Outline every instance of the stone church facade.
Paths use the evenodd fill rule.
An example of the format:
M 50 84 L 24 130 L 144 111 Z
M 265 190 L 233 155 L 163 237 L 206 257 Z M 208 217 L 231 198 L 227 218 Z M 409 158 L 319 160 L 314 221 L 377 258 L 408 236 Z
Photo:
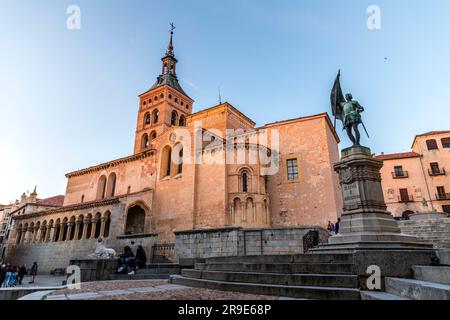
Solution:
M 63 205 L 13 217 L 13 231 L 10 241 L 8 259 L 16 263 L 40 263 L 44 270 L 66 266 L 70 259 L 83 257 L 92 251 L 99 236 L 107 237 L 107 245 L 121 251 L 122 246 L 131 243 L 143 244 L 148 251 L 154 243 L 175 243 L 175 232 L 228 227 L 257 228 L 287 228 L 311 226 L 326 227 L 328 221 L 335 222 L 343 209 L 337 176 L 333 170 L 333 164 L 339 159 L 338 146 L 339 140 L 326 113 L 277 122 L 256 127 L 254 122 L 228 102 L 193 113 L 193 101 L 179 84 L 176 71 L 177 63 L 171 38 L 162 65 L 161 73 L 152 88 L 140 95 L 133 155 L 69 173 Z

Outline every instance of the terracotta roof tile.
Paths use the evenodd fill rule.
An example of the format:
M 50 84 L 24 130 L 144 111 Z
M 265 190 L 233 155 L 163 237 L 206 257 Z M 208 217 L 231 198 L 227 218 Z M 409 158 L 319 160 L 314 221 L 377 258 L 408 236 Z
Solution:
M 63 206 L 65 196 L 63 195 L 59 195 L 57 196 L 52 197 L 45 199 L 41 199 L 37 200 L 37 204 L 41 205 L 58 206 Z
M 414 152 L 406 152 L 402 153 L 386 154 L 376 155 L 375 158 L 382 160 L 389 160 L 396 159 L 411 158 L 420 157 L 420 155 L 418 153 Z

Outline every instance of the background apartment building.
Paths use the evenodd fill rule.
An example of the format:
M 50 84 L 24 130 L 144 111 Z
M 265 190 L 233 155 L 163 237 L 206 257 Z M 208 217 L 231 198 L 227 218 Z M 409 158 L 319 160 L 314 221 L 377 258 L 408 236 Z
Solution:
M 434 211 L 450 213 L 450 178 L 445 168 L 450 168 L 450 131 L 434 131 L 422 134 L 416 136 L 413 142 L 411 152 L 379 155 L 375 157 L 384 161 L 384 166 L 381 171 L 382 177 L 382 184 L 386 202 L 388 206 L 388 210 L 396 217 L 401 217 L 407 219 L 410 214 L 417 212 L 421 212 Z

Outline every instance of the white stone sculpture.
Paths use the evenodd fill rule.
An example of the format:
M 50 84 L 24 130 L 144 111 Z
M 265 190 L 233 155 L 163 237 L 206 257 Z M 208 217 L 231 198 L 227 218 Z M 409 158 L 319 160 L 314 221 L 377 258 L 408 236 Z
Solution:
M 89 257 L 99 259 L 108 259 L 113 258 L 117 255 L 115 250 L 110 248 L 106 248 L 104 238 L 99 236 L 96 248 L 94 253 L 90 254 Z

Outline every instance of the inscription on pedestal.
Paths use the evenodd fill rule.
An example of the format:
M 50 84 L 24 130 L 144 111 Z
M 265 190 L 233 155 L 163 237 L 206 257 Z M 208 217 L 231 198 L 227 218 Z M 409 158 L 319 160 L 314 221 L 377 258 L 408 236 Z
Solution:
M 348 184 L 344 184 L 342 185 L 342 189 L 344 204 L 346 209 L 354 209 L 358 208 L 358 205 L 360 201 L 360 192 L 359 187 L 357 182 L 355 182 Z

